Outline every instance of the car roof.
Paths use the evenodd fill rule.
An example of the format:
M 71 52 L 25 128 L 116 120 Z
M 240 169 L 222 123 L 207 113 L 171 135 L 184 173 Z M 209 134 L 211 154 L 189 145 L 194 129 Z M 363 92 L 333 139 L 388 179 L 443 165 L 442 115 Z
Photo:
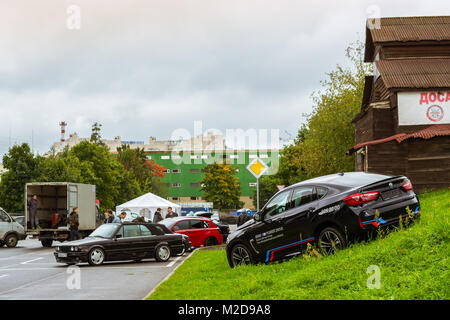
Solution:
M 348 172 L 344 173 L 342 172 L 340 173 L 327 175 L 306 180 L 290 186 L 290 188 L 306 185 L 326 185 L 341 186 L 352 188 L 354 187 L 366 185 L 394 177 L 390 175 L 386 175 L 364 172 Z

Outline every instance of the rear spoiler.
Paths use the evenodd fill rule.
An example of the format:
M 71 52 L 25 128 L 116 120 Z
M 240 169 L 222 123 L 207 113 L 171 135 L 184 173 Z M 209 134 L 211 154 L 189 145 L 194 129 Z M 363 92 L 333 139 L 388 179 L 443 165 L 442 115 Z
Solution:
M 393 176 L 389 178 L 385 179 L 379 181 L 365 186 L 361 188 L 361 190 L 368 191 L 372 190 L 370 189 L 375 189 L 387 183 L 387 182 L 391 182 L 395 184 L 403 181 L 408 179 L 407 177 L 402 175 L 397 175 L 399 176 Z

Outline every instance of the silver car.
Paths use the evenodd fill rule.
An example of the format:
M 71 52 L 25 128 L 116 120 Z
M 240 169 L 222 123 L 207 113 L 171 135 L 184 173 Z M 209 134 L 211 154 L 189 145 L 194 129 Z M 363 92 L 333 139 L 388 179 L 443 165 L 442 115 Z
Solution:
M 7 246 L 11 248 L 16 246 L 19 240 L 23 240 L 27 237 L 24 232 L 24 227 L 13 219 L 0 207 L 0 247 L 6 244 Z

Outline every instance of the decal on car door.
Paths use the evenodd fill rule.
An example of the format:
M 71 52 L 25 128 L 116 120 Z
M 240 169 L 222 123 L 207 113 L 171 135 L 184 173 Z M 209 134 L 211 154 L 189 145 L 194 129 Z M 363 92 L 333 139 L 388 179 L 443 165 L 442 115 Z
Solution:
M 284 236 L 283 230 L 285 229 L 282 227 L 278 227 L 280 228 L 273 229 L 263 233 L 255 235 L 255 240 L 257 244 L 259 244 L 267 242 L 272 240 L 277 239 Z

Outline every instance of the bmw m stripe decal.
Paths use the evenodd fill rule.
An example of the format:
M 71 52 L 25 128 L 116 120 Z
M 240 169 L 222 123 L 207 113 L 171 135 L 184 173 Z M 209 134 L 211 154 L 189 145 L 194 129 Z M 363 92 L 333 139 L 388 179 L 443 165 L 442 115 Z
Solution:
M 310 242 L 315 240 L 315 238 L 313 237 L 311 238 L 297 242 L 283 246 L 269 250 L 267 252 L 266 258 L 266 262 L 272 261 L 274 257 L 274 253 L 277 251 L 291 247 L 299 245 L 305 243 Z
M 376 227 L 377 227 L 382 224 L 384 224 L 387 222 L 381 218 L 378 218 L 378 219 L 361 222 L 360 220 L 360 225 L 362 229 L 363 227 L 363 226 L 371 224 L 372 225 Z

